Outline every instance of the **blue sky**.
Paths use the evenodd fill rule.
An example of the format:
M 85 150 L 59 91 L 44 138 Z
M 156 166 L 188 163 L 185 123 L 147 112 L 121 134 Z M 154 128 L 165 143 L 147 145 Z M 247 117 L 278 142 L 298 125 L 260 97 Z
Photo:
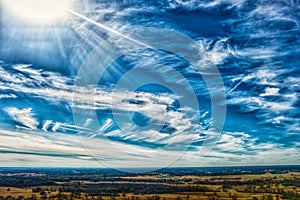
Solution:
M 249 165 L 300 164 L 299 73 L 299 3 L 292 1 L 284 1 L 273 3 L 262 1 L 253 4 L 249 1 L 240 0 L 216 1 L 164 1 L 160 3 L 154 1 L 121 2 L 116 1 L 86 2 L 76 2 L 70 8 L 96 22 L 100 23 L 100 27 L 77 16 L 64 13 L 60 20 L 49 24 L 13 14 L 5 0 L 1 0 L 0 63 L 0 166 L 96 167 L 148 167 Z M 213 114 L 213 109 L 226 111 L 226 119 L 222 121 L 221 113 Z M 147 46 L 148 42 L 163 47 L 159 49 Z M 115 59 L 114 48 L 123 52 Z M 156 32 L 144 31 L 146 27 L 152 27 Z M 95 48 L 97 55 L 88 61 Z M 159 30 L 164 30 L 166 35 L 160 34 Z

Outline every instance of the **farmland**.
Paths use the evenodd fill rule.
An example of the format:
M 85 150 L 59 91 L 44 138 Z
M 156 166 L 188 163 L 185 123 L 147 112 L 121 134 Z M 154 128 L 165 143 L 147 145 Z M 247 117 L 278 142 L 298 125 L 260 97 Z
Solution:
M 36 169 L 14 168 L 2 168 L 0 172 L 0 199 L 78 199 L 129 200 L 196 200 L 200 199 L 215 200 L 261 200 L 300 199 L 300 166 L 281 166 L 279 167 L 260 167 L 194 168 L 169 168 L 147 173 L 127 173 L 109 169 Z

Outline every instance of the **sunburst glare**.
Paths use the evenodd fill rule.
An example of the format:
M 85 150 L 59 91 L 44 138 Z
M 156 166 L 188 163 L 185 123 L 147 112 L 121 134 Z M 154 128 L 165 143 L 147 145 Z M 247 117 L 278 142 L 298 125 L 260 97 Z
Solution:
M 13 17 L 22 22 L 36 25 L 40 25 L 56 23 L 68 17 L 68 14 L 66 13 L 66 9 L 71 8 L 73 4 L 74 0 L 62 0 L 58 1 L 48 0 L 3 0 L 3 4 L 12 16 Z

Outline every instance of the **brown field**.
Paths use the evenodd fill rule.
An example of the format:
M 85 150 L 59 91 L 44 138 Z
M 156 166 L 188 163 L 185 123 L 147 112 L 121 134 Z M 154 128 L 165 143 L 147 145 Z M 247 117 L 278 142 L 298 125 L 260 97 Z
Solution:
M 119 177 L 120 179 L 116 181 L 101 181 L 97 182 L 87 181 L 80 181 L 80 185 L 87 186 L 94 184 L 106 184 L 108 185 L 113 184 L 122 185 L 141 184 L 146 186 L 160 184 L 173 187 L 179 189 L 186 186 L 201 186 L 205 187 L 210 191 L 200 192 L 182 192 L 151 194 L 116 193 L 113 195 L 106 194 L 97 196 L 83 192 L 79 192 L 76 196 L 70 192 L 63 192 L 59 190 L 69 184 L 78 183 L 77 179 L 66 182 L 56 182 L 56 185 L 50 186 L 38 186 L 39 191 L 34 191 L 34 187 L 21 188 L 11 187 L 0 187 L 0 195 L 3 199 L 9 197 L 23 199 L 98 199 L 109 200 L 113 199 L 118 200 L 153 200 L 177 200 L 181 199 L 188 200 L 218 200 L 270 200 L 293 199 L 297 199 L 297 197 L 287 197 L 287 193 L 300 194 L 300 186 L 288 185 L 290 181 L 300 181 L 299 173 L 273 174 L 265 173 L 267 174 L 255 175 L 237 175 L 215 176 L 170 176 L 162 174 L 154 176 L 132 176 L 129 181 L 127 177 Z M 230 186 L 224 186 L 224 183 L 230 183 L 234 180 L 234 184 L 229 184 Z M 258 183 L 256 184 L 244 184 L 250 181 Z M 205 180 L 206 184 L 201 183 Z

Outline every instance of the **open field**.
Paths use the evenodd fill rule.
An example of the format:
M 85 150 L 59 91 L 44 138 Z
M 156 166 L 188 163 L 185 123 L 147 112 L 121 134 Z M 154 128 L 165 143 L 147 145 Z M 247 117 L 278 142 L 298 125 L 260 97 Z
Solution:
M 181 199 L 188 200 L 196 200 L 200 199 L 215 200 L 274 200 L 289 199 L 300 200 L 300 173 L 295 170 L 252 170 L 253 173 L 241 171 L 237 172 L 229 169 L 218 172 L 216 171 L 199 174 L 199 172 L 191 170 L 179 172 L 165 169 L 160 171 L 143 174 L 128 174 L 115 171 L 87 170 L 41 170 L 35 169 L 35 173 L 31 174 L 27 173 L 13 172 L 2 171 L 0 178 L 1 182 L 0 191 L 0 199 L 94 199 L 113 200 L 177 200 Z

